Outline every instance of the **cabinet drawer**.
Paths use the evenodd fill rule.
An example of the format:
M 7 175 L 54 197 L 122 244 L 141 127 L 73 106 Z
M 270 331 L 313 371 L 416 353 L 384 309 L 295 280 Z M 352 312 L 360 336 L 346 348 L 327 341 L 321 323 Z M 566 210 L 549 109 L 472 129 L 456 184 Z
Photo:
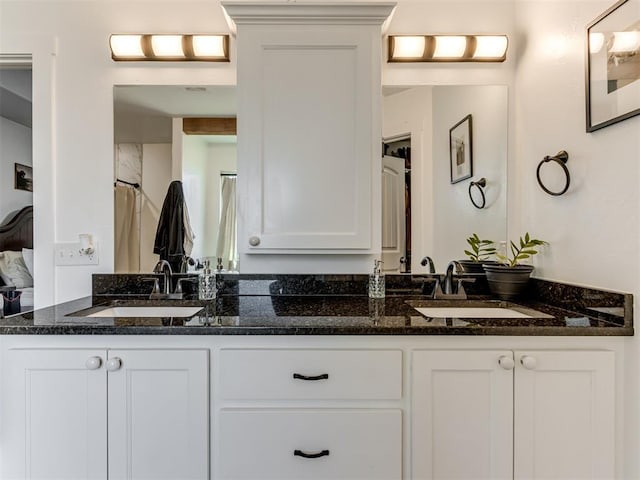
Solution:
M 402 352 L 398 350 L 296 350 L 256 349 L 222 349 L 220 356 L 220 385 L 222 397 L 226 399 L 337 399 L 399 399 L 402 395 Z
M 400 410 L 374 410 L 370 409 L 344 410 L 230 410 L 221 410 L 219 422 L 219 450 L 216 461 L 217 479 L 297 479 L 342 479 L 376 479 L 393 480 L 402 478 L 402 418 Z M 320 455 L 315 458 L 306 458 L 302 455 Z

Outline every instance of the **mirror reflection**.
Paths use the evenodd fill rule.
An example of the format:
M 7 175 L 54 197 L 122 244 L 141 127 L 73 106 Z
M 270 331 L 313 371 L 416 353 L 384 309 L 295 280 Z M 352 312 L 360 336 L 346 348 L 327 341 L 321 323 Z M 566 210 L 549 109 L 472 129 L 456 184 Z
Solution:
M 501 242 L 506 238 L 507 152 L 508 94 L 506 86 L 419 86 L 415 87 L 383 87 L 383 234 L 382 238 L 384 269 L 389 272 L 427 272 L 421 261 L 426 256 L 432 258 L 438 271 L 443 271 L 450 260 L 465 258 L 466 239 L 474 232 L 482 238 Z M 485 181 L 483 192 L 485 197 L 484 208 L 479 209 L 471 202 L 482 204 L 478 188 L 469 188 L 472 182 L 479 182 L 483 177 Z
M 114 86 L 114 151 L 115 273 L 151 272 L 161 257 L 153 252 L 157 245 L 156 233 L 163 205 L 172 181 L 181 181 L 187 215 L 185 222 L 193 232 L 190 257 L 201 262 L 208 259 L 213 269 L 217 266 L 229 271 L 237 270 L 235 194 L 236 150 L 235 118 L 236 112 L 236 95 L 235 86 Z M 193 270 L 197 265 L 184 265 L 185 270 Z
M 433 259 L 438 271 L 442 271 L 450 260 L 464 258 L 465 239 L 473 233 L 498 242 L 506 239 L 507 149 L 507 86 L 412 86 L 414 87 L 383 87 L 383 175 L 382 235 L 384 268 L 389 272 L 427 272 L 421 261 L 426 255 Z M 192 259 L 209 260 L 214 268 L 221 256 L 223 269 L 238 271 L 236 243 L 233 179 L 236 171 L 236 135 L 208 135 L 183 133 L 183 118 L 202 117 L 211 118 L 236 117 L 236 91 L 234 86 L 115 86 L 114 91 L 114 170 L 116 226 L 116 272 L 150 272 L 160 258 L 153 253 L 156 230 L 167 188 L 172 180 L 181 180 L 194 237 Z M 452 148 L 451 134 L 459 131 L 455 126 L 471 115 L 470 139 L 465 146 L 468 155 L 460 155 L 460 146 Z M 483 189 L 486 205 L 480 210 L 471 202 L 469 185 L 484 178 L 486 183 Z M 474 203 L 480 203 L 479 191 L 471 189 Z M 470 165 L 462 160 L 469 157 Z

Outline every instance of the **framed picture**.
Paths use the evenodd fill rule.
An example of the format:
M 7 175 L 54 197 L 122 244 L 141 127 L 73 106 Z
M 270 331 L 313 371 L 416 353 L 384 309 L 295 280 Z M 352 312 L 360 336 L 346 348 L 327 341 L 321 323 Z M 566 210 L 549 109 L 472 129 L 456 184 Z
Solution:
M 587 27 L 586 116 L 586 131 L 591 132 L 640 114 L 640 13 L 638 0 L 621 0 L 602 14 Z
M 33 192 L 33 174 L 32 167 L 30 166 L 15 163 L 15 179 L 14 188 L 18 190 L 23 190 Z
M 449 132 L 450 154 L 450 161 L 451 183 L 453 184 L 472 176 L 472 116 L 469 114 L 451 128 Z

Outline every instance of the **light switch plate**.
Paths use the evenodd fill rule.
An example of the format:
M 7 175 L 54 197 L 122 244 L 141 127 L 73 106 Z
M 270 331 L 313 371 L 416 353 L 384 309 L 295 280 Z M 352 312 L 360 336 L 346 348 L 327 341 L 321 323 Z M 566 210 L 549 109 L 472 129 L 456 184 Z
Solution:
M 69 243 L 55 243 L 55 262 L 56 266 L 98 265 L 98 253 L 97 244 L 94 244 L 94 252 L 91 254 L 84 254 L 79 251 L 81 247 L 79 242 L 73 242 Z

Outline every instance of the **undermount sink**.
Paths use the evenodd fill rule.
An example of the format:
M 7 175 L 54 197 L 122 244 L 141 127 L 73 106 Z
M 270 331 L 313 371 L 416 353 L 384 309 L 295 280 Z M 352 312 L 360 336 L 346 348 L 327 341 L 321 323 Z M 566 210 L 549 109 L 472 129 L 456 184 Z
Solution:
M 106 308 L 83 316 L 89 317 L 115 317 L 162 318 L 166 317 L 183 318 L 191 317 L 203 309 L 203 306 L 118 306 Z
M 420 308 L 415 308 L 418 312 L 427 317 L 436 318 L 532 318 L 532 316 L 522 312 L 508 308 L 484 307 L 424 307 Z
M 551 318 L 552 316 L 530 308 L 504 301 L 488 300 L 429 300 L 427 301 L 407 301 L 407 303 L 423 316 L 429 318 L 454 318 L 463 319 L 467 318 L 476 319 L 484 318 L 489 319 L 545 318 Z

